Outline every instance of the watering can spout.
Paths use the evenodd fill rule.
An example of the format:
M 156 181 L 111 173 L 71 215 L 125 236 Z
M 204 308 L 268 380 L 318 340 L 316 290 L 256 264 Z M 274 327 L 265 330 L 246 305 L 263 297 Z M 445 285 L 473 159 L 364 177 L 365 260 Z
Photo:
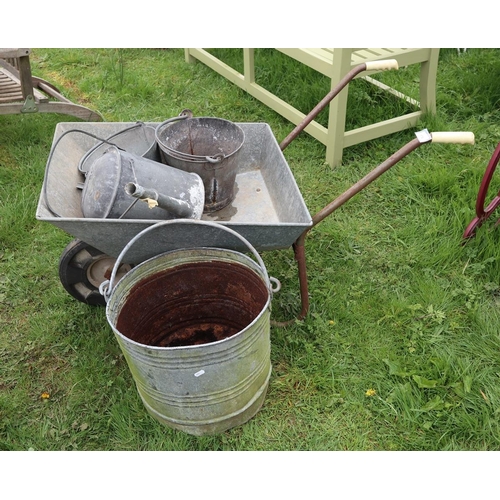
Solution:
M 196 214 L 196 207 L 185 201 L 165 194 L 159 193 L 154 189 L 150 188 L 146 188 L 138 184 L 130 182 L 125 185 L 125 192 L 133 197 L 148 203 L 149 208 L 152 209 L 158 207 L 172 214 L 178 218 L 198 218 Z

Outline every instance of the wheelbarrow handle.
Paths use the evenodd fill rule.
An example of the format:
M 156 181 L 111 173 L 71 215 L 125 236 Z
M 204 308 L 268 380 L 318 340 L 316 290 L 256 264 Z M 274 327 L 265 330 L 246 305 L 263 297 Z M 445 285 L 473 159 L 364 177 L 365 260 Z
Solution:
M 365 63 L 366 71 L 378 71 L 393 70 L 398 70 L 399 66 L 396 59 L 390 59 L 388 60 L 370 61 Z
M 475 135 L 471 132 L 432 132 L 431 135 L 432 141 L 430 142 L 436 143 L 440 143 L 469 144 L 473 145 L 475 141 Z
M 312 218 L 313 222 L 313 226 L 317 224 L 346 202 L 406 156 L 420 146 L 426 143 L 441 143 L 474 144 L 474 134 L 471 132 L 437 132 L 431 133 L 426 129 L 415 133 L 416 138 L 409 142 L 385 161 L 352 186 Z
M 279 147 L 283 151 L 316 117 L 357 75 L 365 71 L 381 71 L 393 69 L 398 69 L 398 62 L 394 59 L 369 62 L 360 64 L 351 69 L 339 82 L 304 118 L 280 144 Z

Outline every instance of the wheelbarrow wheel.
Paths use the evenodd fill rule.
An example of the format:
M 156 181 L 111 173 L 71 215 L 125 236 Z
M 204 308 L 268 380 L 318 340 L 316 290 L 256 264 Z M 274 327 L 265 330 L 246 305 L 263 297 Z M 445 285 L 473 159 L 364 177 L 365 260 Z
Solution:
M 81 240 L 75 239 L 67 245 L 60 258 L 59 265 L 59 275 L 61 283 L 67 292 L 76 299 L 89 305 L 102 306 L 106 304 L 105 300 L 99 291 L 99 287 L 104 281 L 109 279 L 116 259 L 111 257 Z M 124 274 L 130 270 L 132 266 L 123 263 L 117 274 L 117 279 L 120 279 Z

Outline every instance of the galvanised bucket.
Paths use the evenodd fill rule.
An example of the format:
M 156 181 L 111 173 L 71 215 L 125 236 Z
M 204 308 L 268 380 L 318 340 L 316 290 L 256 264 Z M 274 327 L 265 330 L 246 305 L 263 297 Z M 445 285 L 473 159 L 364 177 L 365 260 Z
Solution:
M 272 288 L 263 262 L 251 245 L 235 231 L 212 222 L 188 220 L 184 221 L 163 221 L 147 228 L 133 238 L 118 257 L 110 280 L 100 288 L 107 301 L 107 319 L 126 359 L 140 396 L 149 414 L 167 426 L 198 436 L 219 433 L 246 422 L 256 414 L 262 405 L 267 391 L 271 371 L 270 352 L 270 311 Z M 168 230 L 170 224 L 186 224 L 186 231 L 195 230 L 198 224 L 210 225 L 231 233 L 245 243 L 258 261 L 232 250 L 204 247 L 175 250 L 150 258 L 132 269 L 114 287 L 115 273 L 129 248 L 148 233 L 160 229 Z
M 191 117 L 177 117 L 161 123 L 156 129 L 156 140 L 158 144 L 162 161 L 168 165 L 189 172 L 197 173 L 203 179 L 205 191 L 205 198 L 204 213 L 211 213 L 219 210 L 230 204 L 235 196 L 235 181 L 237 172 L 239 153 L 244 142 L 245 135 L 242 129 L 236 124 L 224 119 L 208 117 Z

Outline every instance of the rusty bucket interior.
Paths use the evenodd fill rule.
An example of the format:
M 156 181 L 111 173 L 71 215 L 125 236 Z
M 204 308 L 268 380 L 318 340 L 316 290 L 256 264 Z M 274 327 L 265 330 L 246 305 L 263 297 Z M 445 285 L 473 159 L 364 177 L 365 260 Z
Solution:
M 236 334 L 248 326 L 265 307 L 268 299 L 268 291 L 262 280 L 252 271 L 240 264 L 213 260 L 208 262 L 192 262 L 161 271 L 140 281 L 130 291 L 118 317 L 117 328 L 123 335 L 140 344 L 159 347 L 173 347 L 199 345 L 226 339 Z

